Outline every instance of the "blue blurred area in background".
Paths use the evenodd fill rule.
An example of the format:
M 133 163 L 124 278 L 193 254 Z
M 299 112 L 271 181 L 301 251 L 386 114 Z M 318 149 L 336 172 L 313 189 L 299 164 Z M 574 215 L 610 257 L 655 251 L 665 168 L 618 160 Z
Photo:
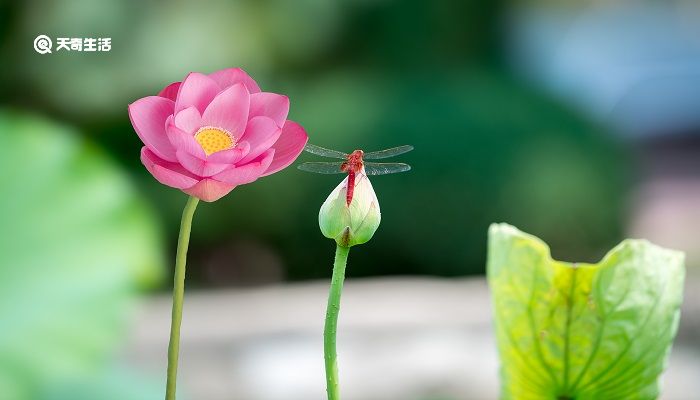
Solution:
M 696 111 L 700 106 L 700 29 L 698 25 L 698 5 L 691 1 L 626 1 L 611 3 L 592 3 L 580 6 L 564 5 L 553 6 L 545 2 L 515 7 L 510 12 L 508 32 L 510 59 L 522 75 L 596 120 L 611 126 L 614 132 L 637 136 L 664 135 L 671 133 L 696 133 L 700 120 Z
M 139 163 L 140 142 L 128 120 L 126 104 L 157 91 L 191 71 L 209 72 L 233 66 L 243 67 L 265 90 L 287 94 L 291 100 L 290 117 L 305 126 L 313 144 L 350 151 L 358 147 L 368 151 L 412 143 L 417 149 L 401 158 L 414 167 L 409 173 L 372 179 L 383 211 L 382 224 L 372 241 L 353 254 L 349 276 L 419 275 L 453 277 L 484 273 L 487 225 L 502 220 L 545 239 L 559 259 L 596 261 L 625 236 L 640 236 L 687 252 L 690 267 L 700 265 L 700 129 L 700 6 L 694 1 L 559 2 L 542 0 L 520 1 L 321 0 L 155 1 L 106 1 L 68 0 L 15 2 L 0 0 L 0 105 L 7 111 L 0 112 L 1 182 L 5 182 L 0 210 L 28 201 L 0 223 L 0 248 L 15 249 L 12 240 L 20 226 L 28 232 L 27 240 L 47 244 L 35 248 L 37 260 L 13 289 L 27 292 L 44 277 L 40 266 L 57 270 L 74 264 L 58 265 L 77 250 L 68 245 L 87 233 L 65 218 L 65 229 L 42 236 L 48 220 L 31 218 L 42 206 L 69 216 L 68 208 L 97 206 L 99 218 L 120 222 L 128 212 L 140 215 L 129 227 L 95 223 L 88 232 L 95 239 L 152 231 L 141 255 L 130 250 L 134 244 L 106 246 L 73 277 L 89 286 L 89 270 L 151 270 L 152 282 L 169 273 L 185 194 L 158 184 Z M 201 205 L 195 218 L 188 269 L 189 286 L 202 288 L 249 286 L 329 277 L 332 243 L 321 236 L 316 222 L 319 207 L 340 177 L 311 175 L 292 168 L 237 189 L 219 202 Z M 52 143 L 82 142 L 106 169 L 84 166 L 92 174 L 104 174 L 103 186 L 78 192 L 74 185 L 90 184 L 83 172 L 41 161 L 46 145 L 68 160 L 76 155 Z M 112 51 L 99 53 L 57 52 L 40 56 L 31 46 L 39 33 L 54 37 L 111 37 Z M 20 371 L 31 382 L 44 381 L 45 373 L 12 361 L 2 352 L 13 345 L 0 332 L 0 389 Z M 139 291 L 138 276 L 122 275 L 123 285 L 109 289 L 126 303 Z M 10 282 L 18 262 L 0 253 L 0 282 Z M 0 325 L 12 324 L 3 314 L 17 303 L 0 289 Z M 9 187 L 38 187 L 23 197 Z M 27 134 L 36 150 L 12 137 Z M 110 346 L 93 350 L 107 360 Z M 68 280 L 63 294 L 77 296 Z M 160 280 L 160 289 L 168 289 L 170 280 Z M 95 300 L 87 292 L 81 303 Z M 38 190 L 53 185 L 47 194 Z

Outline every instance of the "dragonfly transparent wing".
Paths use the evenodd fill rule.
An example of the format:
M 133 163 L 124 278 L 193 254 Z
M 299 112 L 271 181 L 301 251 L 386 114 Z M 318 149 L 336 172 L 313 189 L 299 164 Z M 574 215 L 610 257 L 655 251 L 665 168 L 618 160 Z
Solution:
M 344 173 L 341 169 L 342 162 L 306 162 L 299 165 L 298 169 L 309 172 L 323 174 L 335 174 Z
M 306 152 L 317 155 L 325 157 L 333 158 L 346 159 L 348 156 L 348 154 L 339 151 L 328 149 L 308 143 L 307 143 L 304 149 Z
M 382 159 L 396 156 L 402 154 L 406 153 L 414 149 L 414 147 L 410 145 L 405 145 L 383 150 L 365 153 L 364 155 L 364 159 Z
M 411 169 L 410 165 L 403 163 L 377 163 L 368 162 L 364 163 L 365 171 L 367 175 L 381 175 L 397 173 L 408 171 Z

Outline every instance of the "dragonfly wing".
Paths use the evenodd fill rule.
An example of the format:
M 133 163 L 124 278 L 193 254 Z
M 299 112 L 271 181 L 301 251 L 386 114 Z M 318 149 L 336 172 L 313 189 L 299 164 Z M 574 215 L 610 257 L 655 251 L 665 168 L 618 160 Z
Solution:
M 376 163 L 366 162 L 365 164 L 364 162 L 365 172 L 368 175 L 381 175 L 390 174 L 408 171 L 411 169 L 410 165 L 403 163 Z
M 341 169 L 342 162 L 306 162 L 298 165 L 298 169 L 309 172 L 323 174 L 335 174 L 344 173 Z
M 348 158 L 348 154 L 339 151 L 327 149 L 322 147 L 307 143 L 304 149 L 306 152 L 317 155 L 325 157 L 344 159 Z
M 382 159 L 396 156 L 402 154 L 406 153 L 414 149 L 414 147 L 410 145 L 405 145 L 383 150 L 365 153 L 364 155 L 364 159 Z

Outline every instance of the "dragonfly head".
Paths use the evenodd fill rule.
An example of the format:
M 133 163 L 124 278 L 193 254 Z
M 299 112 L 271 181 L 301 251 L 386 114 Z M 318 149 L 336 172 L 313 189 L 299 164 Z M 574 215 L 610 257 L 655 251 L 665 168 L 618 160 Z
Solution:
M 363 160 L 364 152 L 358 149 L 352 152 L 348 157 L 346 164 L 345 170 L 351 170 L 357 173 L 362 170 L 363 164 Z

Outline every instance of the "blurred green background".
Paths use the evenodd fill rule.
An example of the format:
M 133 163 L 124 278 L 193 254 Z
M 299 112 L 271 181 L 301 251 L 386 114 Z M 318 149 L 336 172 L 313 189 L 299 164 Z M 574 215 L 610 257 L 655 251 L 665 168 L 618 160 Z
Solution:
M 100 329 L 123 328 L 129 301 L 141 290 L 168 290 L 180 214 L 187 195 L 157 183 L 139 162 L 140 142 L 128 121 L 127 104 L 184 77 L 190 71 L 210 72 L 227 67 L 242 66 L 265 90 L 287 94 L 291 100 L 290 118 L 305 126 L 313 144 L 348 151 L 358 148 L 370 151 L 403 144 L 414 144 L 415 150 L 400 159 L 413 165 L 412 172 L 372 179 L 383 211 L 382 224 L 372 241 L 353 252 L 349 276 L 423 275 L 453 277 L 484 274 L 487 226 L 493 221 L 506 221 L 547 241 L 558 259 L 595 262 L 626 235 L 656 232 L 654 222 L 634 225 L 640 215 L 637 189 L 658 171 L 658 156 L 697 155 L 697 125 L 660 124 L 650 133 L 623 122 L 653 116 L 654 104 L 628 118 L 614 110 L 635 110 L 623 95 L 615 101 L 586 94 L 620 91 L 614 74 L 600 72 L 611 81 L 584 79 L 590 75 L 568 74 L 567 64 L 594 72 L 575 57 L 607 59 L 585 42 L 574 40 L 547 65 L 548 50 L 593 2 L 570 2 L 483 0 L 369 0 L 107 1 L 67 0 L 19 2 L 0 0 L 0 182 L 4 182 L 0 209 L 0 388 L 12 389 L 18 398 L 39 398 L 39 385 L 59 378 L 28 360 L 15 341 L 29 340 L 25 332 L 47 332 L 52 349 L 87 355 L 74 363 L 81 365 L 115 348 L 106 337 L 94 339 L 104 343 L 84 350 L 80 329 L 64 329 L 74 352 L 49 331 L 75 325 L 59 315 L 75 316 L 75 309 L 60 307 L 60 295 L 97 308 L 99 297 L 111 294 L 110 312 L 84 308 L 86 320 L 96 323 L 90 312 L 105 318 Z M 333 243 L 321 236 L 316 222 L 319 206 L 341 177 L 313 175 L 292 168 L 237 189 L 220 201 L 200 205 L 194 220 L 187 279 L 191 288 L 235 287 L 330 277 Z M 111 37 L 112 50 L 100 53 L 56 52 L 42 56 L 33 51 L 32 42 L 39 33 L 55 37 Z M 35 315 L 37 325 L 17 326 L 13 337 L 4 328 L 31 315 L 20 311 L 43 307 L 48 300 L 55 307 L 53 323 Z M 666 42 L 652 42 L 662 59 L 694 55 L 677 51 L 673 37 Z M 694 164 L 684 164 L 661 176 L 698 176 Z M 628 12 L 650 2 L 623 2 Z M 691 8 L 692 2 L 677 1 L 672 6 Z M 600 37 L 576 31 L 600 45 Z M 15 294 L 28 301 L 19 309 Z M 616 21 L 600 17 L 611 30 Z M 685 105 L 698 103 L 676 96 Z M 112 284 L 98 291 L 99 282 Z
M 151 94 L 190 71 L 210 72 L 230 66 L 242 66 L 267 90 L 288 94 L 292 102 L 290 117 L 306 126 L 312 143 L 348 151 L 358 148 L 373 150 L 401 144 L 413 144 L 417 150 L 403 158 L 415 168 L 408 174 L 379 177 L 374 180 L 384 213 L 383 225 L 371 245 L 358 252 L 354 275 L 416 274 L 461 275 L 484 272 L 486 227 L 493 221 L 509 221 L 550 241 L 560 257 L 594 261 L 622 237 L 622 200 L 629 183 L 628 154 L 603 130 L 550 97 L 518 80 L 508 71 L 499 47 L 498 13 L 505 5 L 498 2 L 340 1 L 217 1 L 204 7 L 194 2 L 111 2 L 99 5 L 78 1 L 8 3 L 5 7 L 3 50 L 4 70 L 1 95 L 5 103 L 47 114 L 71 125 L 111 156 L 135 181 L 143 197 L 157 207 L 172 251 L 184 196 L 154 182 L 137 160 L 140 143 L 126 116 L 126 103 Z M 205 285 L 236 283 L 236 261 L 227 255 L 240 242 L 280 257 L 283 277 L 295 280 L 328 276 L 329 268 L 314 261 L 326 257 L 332 245 L 320 235 L 315 221 L 319 206 L 340 178 L 310 175 L 292 169 L 236 190 L 230 197 L 199 209 L 192 246 L 192 278 Z M 38 30 L 51 36 L 86 36 L 112 37 L 113 47 L 109 53 L 57 53 L 43 56 L 34 52 L 30 44 Z

